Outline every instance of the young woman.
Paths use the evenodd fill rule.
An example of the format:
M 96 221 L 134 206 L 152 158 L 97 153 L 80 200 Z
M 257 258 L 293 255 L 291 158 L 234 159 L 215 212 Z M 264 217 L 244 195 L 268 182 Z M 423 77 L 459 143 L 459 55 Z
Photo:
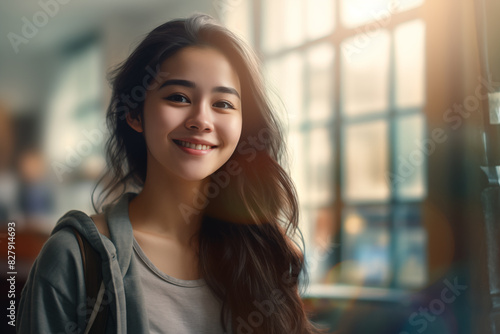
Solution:
M 237 37 L 205 15 L 196 15 L 187 19 L 170 21 L 154 29 L 114 73 L 112 99 L 106 115 L 111 136 L 106 146 L 109 168 L 101 203 L 108 202 L 101 214 L 90 217 L 80 211 L 71 211 L 61 218 L 34 264 L 21 297 L 18 324 L 20 333 L 82 333 L 86 327 L 86 316 L 93 308 L 93 301 L 87 301 L 80 252 L 75 236 L 68 227 L 76 227 L 101 256 L 103 281 L 106 287 L 103 305 L 110 307 L 106 325 L 106 333 L 263 333 L 267 334 L 319 333 L 308 319 L 298 292 L 300 275 L 304 270 L 304 256 L 293 240 L 298 230 L 298 215 L 296 195 L 292 182 L 280 164 L 284 152 L 282 131 L 264 90 L 256 57 Z

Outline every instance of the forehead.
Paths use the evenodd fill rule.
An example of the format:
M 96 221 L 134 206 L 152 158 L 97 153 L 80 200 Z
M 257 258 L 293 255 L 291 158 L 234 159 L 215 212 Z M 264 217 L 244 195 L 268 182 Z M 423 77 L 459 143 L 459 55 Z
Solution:
M 163 61 L 161 68 L 161 79 L 178 79 L 180 78 L 193 81 L 199 84 L 216 85 L 228 85 L 240 91 L 240 83 L 238 75 L 236 71 L 224 54 L 215 48 L 207 46 L 190 46 L 182 49 L 177 52 L 172 56 Z

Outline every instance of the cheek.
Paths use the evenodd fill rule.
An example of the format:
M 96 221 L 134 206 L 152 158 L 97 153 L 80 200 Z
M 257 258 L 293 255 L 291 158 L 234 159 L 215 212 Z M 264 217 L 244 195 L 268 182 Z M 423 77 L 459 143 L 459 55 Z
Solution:
M 230 121 L 225 122 L 223 131 L 224 131 L 226 138 L 226 139 L 231 145 L 232 146 L 236 146 L 240 138 L 241 134 L 242 126 L 242 122 L 241 117 L 236 119 L 236 117 Z
M 148 113 L 146 117 L 146 122 L 145 126 L 146 130 L 146 136 L 152 139 L 160 140 L 167 136 L 170 131 L 175 127 L 182 123 L 182 116 L 178 113 L 174 113 L 168 110 L 168 108 L 157 108 L 153 110 L 148 110 Z

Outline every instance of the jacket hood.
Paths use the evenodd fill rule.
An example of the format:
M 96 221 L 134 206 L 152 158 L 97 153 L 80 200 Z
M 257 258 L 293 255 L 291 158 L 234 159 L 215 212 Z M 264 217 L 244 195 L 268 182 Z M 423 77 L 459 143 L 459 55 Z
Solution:
M 123 278 L 127 272 L 131 260 L 133 249 L 133 232 L 128 213 L 128 208 L 129 202 L 138 194 L 130 192 L 120 197 L 116 204 L 108 204 L 103 209 L 110 233 L 110 239 L 100 233 L 92 219 L 86 213 L 76 210 L 71 210 L 61 217 L 52 231 L 51 235 L 62 229 L 69 227 L 74 227 L 87 239 L 90 244 L 100 255 L 102 259 L 110 261 L 117 258 Z

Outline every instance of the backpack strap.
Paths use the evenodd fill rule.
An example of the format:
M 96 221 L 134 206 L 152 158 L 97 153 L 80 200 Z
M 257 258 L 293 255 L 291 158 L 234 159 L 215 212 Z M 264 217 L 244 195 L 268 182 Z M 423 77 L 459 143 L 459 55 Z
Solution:
M 106 323 L 108 316 L 109 305 L 106 304 L 102 305 L 105 288 L 102 275 L 101 259 L 99 255 L 90 245 L 86 238 L 82 237 L 76 228 L 72 227 L 80 248 L 83 263 L 85 283 L 87 295 L 87 301 L 96 301 L 90 314 L 87 311 L 87 317 L 86 321 L 87 325 L 84 334 L 91 334 L 104 333 L 106 328 Z

